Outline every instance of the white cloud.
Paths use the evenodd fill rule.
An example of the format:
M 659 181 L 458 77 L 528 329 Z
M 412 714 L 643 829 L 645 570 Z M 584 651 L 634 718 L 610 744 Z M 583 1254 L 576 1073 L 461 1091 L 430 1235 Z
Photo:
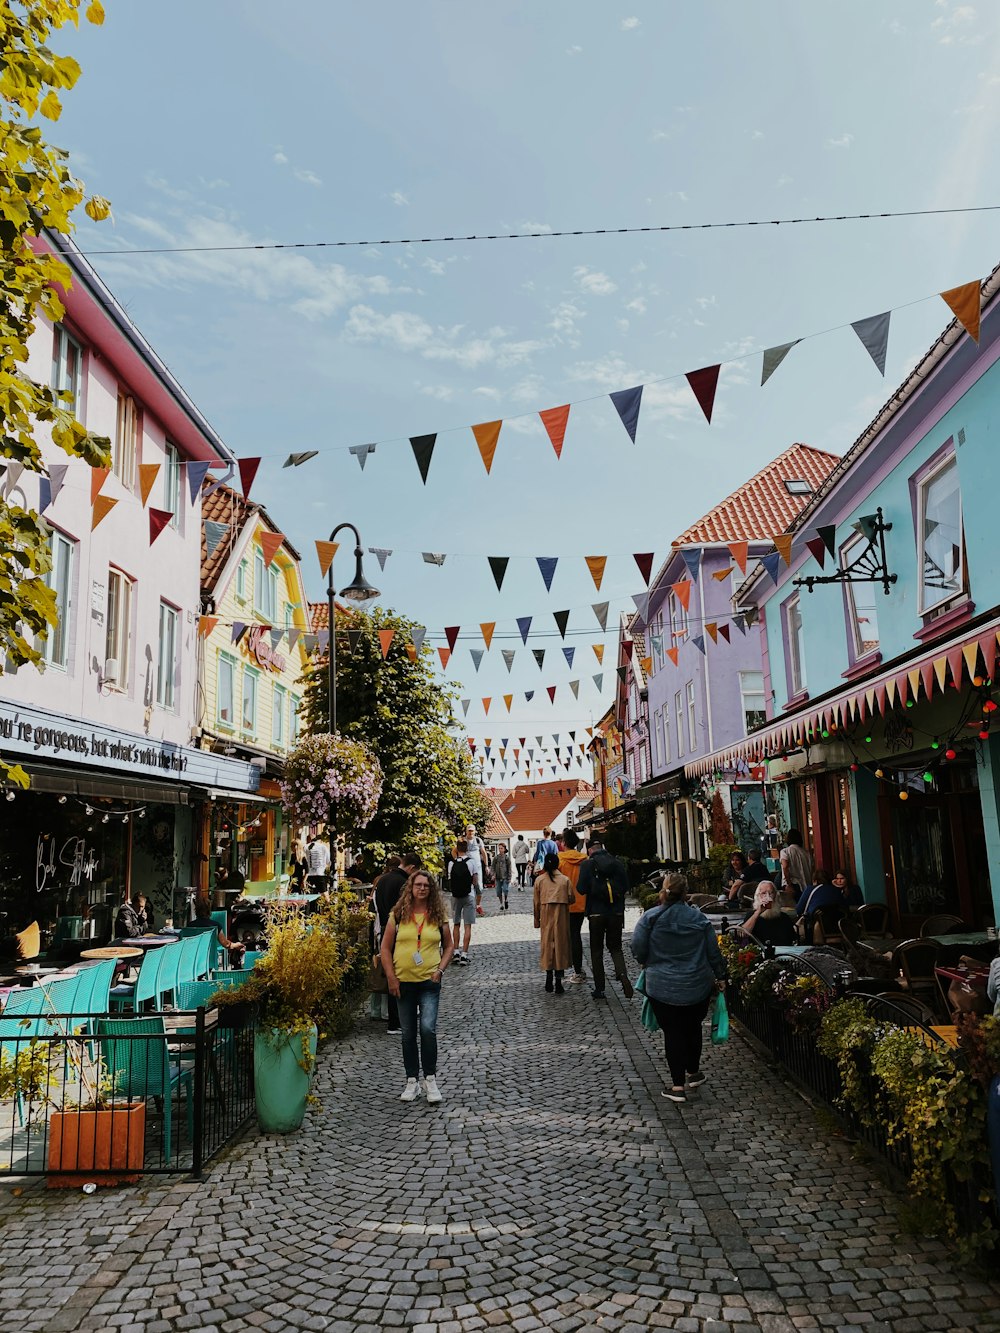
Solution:
M 389 196 L 390 201 L 397 207 L 404 207 L 409 205 L 409 198 L 401 191 L 395 189 Z
M 937 6 L 947 11 L 931 22 L 931 30 L 937 33 L 939 45 L 977 45 L 983 40 L 983 35 L 972 30 L 977 18 L 977 12 L 974 6 L 965 4 L 958 5 L 954 10 L 949 10 L 948 4 Z
M 622 31 L 633 31 L 637 29 L 641 26 L 639 18 L 634 16 L 622 19 L 620 27 Z
M 783 173 L 776 181 L 776 186 L 779 188 L 785 187 L 793 182 L 793 178 Z
M 474 388 L 473 393 L 491 400 L 495 401 L 500 399 L 501 395 L 499 390 L 492 386 L 481 385 Z
M 626 304 L 625 309 L 636 314 L 642 314 L 646 313 L 647 306 L 644 298 L 638 295 Z
M 283 166 L 288 164 L 289 160 L 287 156 L 280 147 L 273 152 L 272 160 L 275 164 Z
M 684 191 L 674 191 L 669 193 L 668 197 L 676 198 L 680 202 L 685 204 L 689 202 L 689 195 Z
M 449 386 L 441 385 L 421 385 L 418 390 L 422 395 L 427 396 L 439 401 L 450 401 L 454 396 L 454 389 Z
M 831 148 L 846 149 L 850 147 L 854 140 L 854 135 L 846 132 L 835 138 L 827 138 L 826 145 Z
M 323 184 L 322 180 L 316 173 L 311 170 L 302 168 L 296 168 L 293 172 L 294 177 L 301 182 L 315 187 L 319 187 Z
M 673 138 L 673 132 L 669 130 L 665 130 L 661 129 L 653 132 L 650 137 L 652 142 L 658 142 L 667 141 Z
M 762 140 L 765 136 L 763 131 L 757 130 L 753 130 L 750 136 L 752 140 Z
M 696 297 L 696 304 L 703 310 L 717 306 L 717 299 L 715 295 L 712 295 Z
M 581 45 L 571 45 L 566 50 L 566 54 L 570 56 L 575 56 L 580 54 L 584 51 Z
M 630 321 L 626 318 L 620 317 L 615 320 L 617 330 L 621 333 L 627 333 L 630 327 Z
M 560 336 L 571 338 L 577 334 L 579 321 L 586 317 L 586 311 L 569 300 L 560 303 L 552 309 L 548 327 Z
M 585 266 L 578 266 L 574 271 L 574 275 L 581 289 L 589 294 L 604 295 L 610 294 L 617 290 L 617 285 L 603 272 L 592 270 Z
M 508 430 L 521 435 L 541 435 L 543 430 L 541 422 L 537 415 L 532 414 L 504 418 L 504 431 Z
M 365 304 L 356 304 L 349 312 L 344 331 L 349 340 L 362 343 L 380 343 L 402 352 L 416 354 L 428 360 L 454 363 L 464 369 L 471 369 L 492 363 L 502 369 L 522 364 L 546 345 L 539 341 L 510 339 L 502 329 L 492 329 L 484 336 L 470 336 L 462 325 L 449 327 L 434 326 L 417 314 L 405 310 L 382 314 Z
M 520 231 L 524 233 L 530 233 L 551 234 L 553 228 L 546 223 L 525 221 L 520 224 Z

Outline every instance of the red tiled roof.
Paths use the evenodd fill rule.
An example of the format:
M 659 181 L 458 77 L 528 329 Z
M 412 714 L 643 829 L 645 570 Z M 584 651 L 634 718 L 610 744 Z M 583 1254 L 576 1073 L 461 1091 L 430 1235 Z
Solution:
M 214 483 L 206 480 L 202 497 L 201 570 L 201 588 L 206 592 L 213 592 L 218 580 L 246 523 L 250 520 L 259 521 L 274 533 L 282 532 L 263 506 L 246 501 L 241 494 L 227 486 L 220 485 L 209 494 L 203 493 Z M 226 523 L 229 529 L 211 555 L 208 556 L 204 525 L 207 520 Z M 283 545 L 293 559 L 300 560 L 299 554 L 287 538 L 283 536 Z
M 575 796 L 591 796 L 595 790 L 592 785 L 581 780 L 568 778 L 562 781 L 517 786 L 500 805 L 501 812 L 514 831 L 526 829 L 534 830 L 552 826 L 552 822 L 562 813 Z
M 795 444 L 781 454 L 674 540 L 673 547 L 710 542 L 750 541 L 766 541 L 785 531 L 838 462 L 839 456 L 802 444 Z M 784 484 L 785 480 L 804 480 L 809 486 L 809 494 L 790 494 Z
M 329 627 L 329 611 L 328 602 L 324 600 L 320 602 L 311 602 L 307 603 L 308 619 L 312 632 L 316 633 Z M 349 609 L 339 601 L 335 601 L 336 612 L 342 615 L 349 615 L 353 614 Z
M 486 838 L 498 840 L 505 840 L 514 835 L 514 830 L 498 805 L 497 799 L 493 798 L 490 814 L 486 821 L 484 832 Z

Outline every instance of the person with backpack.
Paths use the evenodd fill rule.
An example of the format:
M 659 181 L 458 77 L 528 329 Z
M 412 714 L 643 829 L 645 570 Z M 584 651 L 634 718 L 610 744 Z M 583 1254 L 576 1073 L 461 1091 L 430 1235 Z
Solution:
M 623 862 L 606 851 L 600 839 L 594 836 L 589 843 L 587 862 L 581 865 L 576 889 L 586 899 L 586 913 L 589 923 L 593 986 L 591 993 L 595 1000 L 605 1000 L 604 948 L 606 944 L 614 964 L 616 977 L 627 1000 L 634 993 L 628 975 L 622 947 L 625 916 L 625 902 L 629 887 L 628 875 Z
M 478 858 L 470 857 L 467 841 L 461 838 L 457 843 L 456 857 L 450 865 L 449 884 L 452 901 L 452 921 L 454 929 L 455 948 L 454 961 L 457 966 L 467 966 L 470 960 L 469 956 L 472 928 L 476 918 L 476 895 L 482 892 L 478 877 Z M 458 947 L 459 926 L 463 928 L 462 948 Z
M 511 875 L 511 863 L 509 853 L 505 845 L 501 843 L 492 861 L 491 869 L 494 879 L 498 902 L 501 910 L 509 910 L 509 895 Z
M 580 871 L 587 860 L 586 852 L 580 850 L 580 838 L 574 829 L 566 828 L 562 835 L 564 850 L 559 853 L 559 869 L 568 878 L 573 889 L 573 895 L 570 905 L 570 928 L 572 961 L 574 970 L 569 982 L 577 984 L 585 982 L 586 976 L 583 966 L 582 928 L 586 911 L 586 898 L 577 890 Z

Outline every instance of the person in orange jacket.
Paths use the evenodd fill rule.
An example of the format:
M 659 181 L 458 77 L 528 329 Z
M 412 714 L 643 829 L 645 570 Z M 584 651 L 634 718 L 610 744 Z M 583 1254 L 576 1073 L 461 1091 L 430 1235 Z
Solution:
M 587 980 L 583 966 L 582 928 L 586 913 L 586 897 L 577 892 L 577 882 L 581 866 L 587 859 L 586 853 L 580 849 L 580 839 L 574 830 L 567 828 L 560 837 L 564 849 L 559 854 L 559 869 L 570 881 L 574 895 L 570 905 L 570 922 L 571 952 L 574 974 L 568 981 L 578 984 Z

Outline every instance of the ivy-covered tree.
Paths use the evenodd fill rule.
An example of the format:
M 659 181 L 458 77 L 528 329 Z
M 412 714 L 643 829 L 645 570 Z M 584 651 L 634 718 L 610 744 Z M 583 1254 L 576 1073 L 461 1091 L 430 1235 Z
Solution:
M 337 616 L 336 667 L 338 732 L 369 745 L 381 763 L 384 779 L 378 811 L 366 828 L 350 839 L 370 873 L 377 871 L 388 852 L 417 851 L 431 867 L 441 867 L 440 842 L 471 821 L 482 829 L 491 808 L 487 796 L 477 784 L 466 746 L 454 734 L 453 705 L 456 695 L 434 675 L 430 648 L 425 646 L 413 661 L 407 650 L 415 623 L 389 610 L 377 608 L 369 612 L 353 611 Z M 305 672 L 304 725 L 311 734 L 328 731 L 327 662 L 323 658 Z M 387 656 L 383 659 L 379 631 L 395 631 Z
M 77 25 L 84 0 L 0 0 L 0 369 L 0 455 L 5 472 L 12 463 L 35 473 L 45 472 L 37 435 L 40 423 L 57 446 L 95 466 L 109 463 L 110 442 L 87 432 L 49 386 L 33 381 L 25 372 L 29 342 L 39 310 L 55 323 L 65 314 L 58 290 L 70 286 L 69 267 L 37 244 L 44 230 L 68 235 L 73 229 L 71 214 L 85 200 L 84 186 L 70 174 L 65 151 L 47 144 L 36 122 L 39 116 L 55 122 L 62 112 L 61 94 L 74 86 L 82 71 L 74 58 L 54 53 L 47 44 L 51 33 L 70 23 Z M 49 534 L 38 513 L 0 497 L 0 671 L 40 661 L 34 640 L 44 639 L 57 618 L 55 595 L 44 579 L 51 569 Z M 95 195 L 84 204 L 87 215 L 97 222 L 109 216 L 109 202 Z M 0 763 L 0 776 L 26 787 L 28 778 L 21 768 Z M 90 0 L 84 11 L 90 23 L 101 24 L 105 16 L 99 0 Z

